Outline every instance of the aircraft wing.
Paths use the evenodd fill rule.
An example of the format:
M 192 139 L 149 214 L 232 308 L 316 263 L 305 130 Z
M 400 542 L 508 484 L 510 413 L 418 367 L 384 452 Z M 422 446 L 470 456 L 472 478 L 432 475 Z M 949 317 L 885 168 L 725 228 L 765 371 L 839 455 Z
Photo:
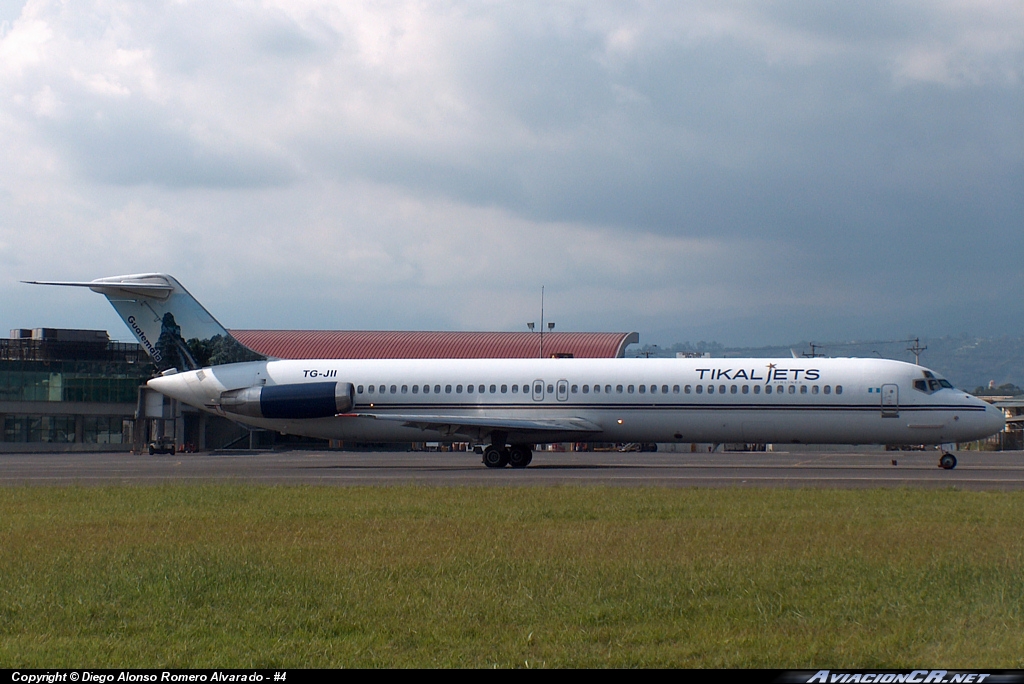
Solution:
M 520 432 L 569 432 L 586 433 L 601 432 L 602 428 L 587 420 L 577 417 L 561 419 L 522 419 L 502 417 L 414 414 L 367 413 L 338 414 L 342 417 L 357 417 L 400 422 L 409 427 L 417 427 L 423 430 L 437 430 L 447 434 L 464 433 L 468 427 L 475 432 L 498 430 Z

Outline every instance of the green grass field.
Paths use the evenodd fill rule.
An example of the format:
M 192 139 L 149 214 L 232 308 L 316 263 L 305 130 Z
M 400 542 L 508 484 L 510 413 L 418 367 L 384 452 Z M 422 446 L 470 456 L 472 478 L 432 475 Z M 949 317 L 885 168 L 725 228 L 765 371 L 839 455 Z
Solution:
M 909 667 L 1024 667 L 1024 494 L 901 490 L 846 491 L 549 487 L 513 488 L 166 486 L 162 487 L 0 488 L 0 667 L 213 667 L 462 666 Z

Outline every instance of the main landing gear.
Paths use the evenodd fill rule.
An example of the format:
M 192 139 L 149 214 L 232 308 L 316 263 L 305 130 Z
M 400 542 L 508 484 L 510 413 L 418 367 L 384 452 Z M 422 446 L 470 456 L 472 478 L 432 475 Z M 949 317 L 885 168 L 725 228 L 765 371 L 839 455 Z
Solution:
M 939 467 L 947 470 L 951 470 L 955 468 L 957 464 L 957 460 L 954 454 L 947 452 L 943 452 L 939 460 Z
M 490 468 L 502 468 L 509 464 L 513 468 L 525 468 L 532 462 L 532 450 L 529 445 L 518 444 L 507 447 L 503 445 L 491 444 L 483 450 L 483 463 Z

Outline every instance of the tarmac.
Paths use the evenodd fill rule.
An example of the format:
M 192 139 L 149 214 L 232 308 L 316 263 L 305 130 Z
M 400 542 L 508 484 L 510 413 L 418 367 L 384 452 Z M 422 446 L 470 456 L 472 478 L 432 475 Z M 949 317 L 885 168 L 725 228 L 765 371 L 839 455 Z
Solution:
M 959 465 L 952 471 L 937 467 L 938 452 L 738 452 L 696 453 L 536 452 L 528 469 L 489 469 L 482 465 L 480 456 L 471 452 L 434 452 L 252 451 L 233 453 L 183 453 L 153 456 L 122 453 L 0 454 L 0 485 L 66 486 L 71 485 L 137 485 L 217 483 L 280 485 L 356 486 L 377 485 L 484 486 L 585 486 L 592 485 L 685 487 L 946 488 L 977 490 L 1024 490 L 1024 452 L 958 452 Z

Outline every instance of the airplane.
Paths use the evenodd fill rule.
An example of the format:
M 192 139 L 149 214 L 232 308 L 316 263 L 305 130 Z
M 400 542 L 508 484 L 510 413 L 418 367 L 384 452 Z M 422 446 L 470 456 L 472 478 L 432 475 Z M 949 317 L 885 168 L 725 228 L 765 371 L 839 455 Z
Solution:
M 957 463 L 952 444 L 985 438 L 1004 429 L 1005 417 L 1000 410 L 954 387 L 936 372 L 915 364 L 878 358 L 616 359 L 537 358 L 533 359 L 415 359 L 409 360 L 273 359 L 242 346 L 173 276 L 153 273 L 108 277 L 86 282 L 24 281 L 33 284 L 85 287 L 106 296 L 161 372 L 147 383 L 153 390 L 197 408 L 254 427 L 316 438 L 388 443 L 458 440 L 484 444 L 482 462 L 490 468 L 526 468 L 532 461 L 534 444 L 562 442 L 619 443 L 755 443 L 941 445 L 940 467 L 953 470 Z

